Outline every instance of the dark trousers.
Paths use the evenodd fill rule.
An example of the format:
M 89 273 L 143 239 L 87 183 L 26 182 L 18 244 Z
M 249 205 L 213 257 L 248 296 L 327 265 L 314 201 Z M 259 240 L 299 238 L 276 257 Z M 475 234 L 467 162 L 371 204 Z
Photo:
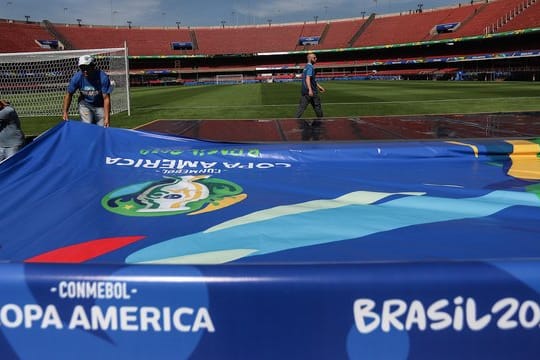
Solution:
M 315 95 L 311 97 L 308 95 L 302 95 L 300 99 L 300 100 L 296 114 L 296 118 L 301 118 L 301 117 L 309 104 L 311 104 L 318 118 L 322 118 L 323 116 L 323 112 L 322 110 L 320 98 L 318 94 L 313 94 Z

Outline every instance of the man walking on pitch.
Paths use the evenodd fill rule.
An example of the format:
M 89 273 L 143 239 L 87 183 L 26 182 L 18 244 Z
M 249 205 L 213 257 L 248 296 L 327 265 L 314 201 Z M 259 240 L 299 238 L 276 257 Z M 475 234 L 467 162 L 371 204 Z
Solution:
M 113 89 L 108 75 L 103 71 L 96 67 L 95 59 L 89 55 L 84 55 L 79 58 L 78 66 L 80 70 L 74 74 L 69 83 L 63 103 L 63 119 L 67 121 L 69 118 L 69 110 L 71 103 L 73 94 L 79 89 L 78 108 L 82 122 L 91 123 L 106 127 L 110 125 L 110 110 L 111 108 L 110 95 Z
M 309 104 L 311 104 L 318 118 L 323 118 L 323 113 L 319 95 L 319 91 L 324 93 L 325 89 L 316 81 L 316 71 L 314 67 L 317 60 L 315 53 L 308 53 L 307 58 L 307 63 L 302 74 L 302 87 L 300 100 L 296 114 L 296 118 L 300 118 Z

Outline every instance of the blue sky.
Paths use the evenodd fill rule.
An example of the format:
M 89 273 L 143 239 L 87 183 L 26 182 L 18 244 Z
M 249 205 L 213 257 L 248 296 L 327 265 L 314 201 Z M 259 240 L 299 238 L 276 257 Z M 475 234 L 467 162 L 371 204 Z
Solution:
M 130 20 L 133 26 L 176 26 L 176 22 L 180 22 L 182 26 L 220 26 L 223 20 L 226 25 L 267 24 L 269 19 L 274 23 L 314 21 L 316 16 L 319 20 L 340 18 L 359 17 L 364 10 L 367 14 L 374 12 L 379 14 L 413 10 L 421 3 L 424 10 L 449 5 L 457 5 L 460 1 L 465 4 L 467 0 L 334 0 L 267 0 L 263 1 L 249 0 L 92 0 L 85 1 L 74 0 L 0 0 L 5 2 L 0 17 L 24 20 L 27 15 L 30 21 L 40 21 L 46 19 L 56 23 L 77 23 L 77 19 L 81 19 L 83 24 L 120 25 L 125 26 Z

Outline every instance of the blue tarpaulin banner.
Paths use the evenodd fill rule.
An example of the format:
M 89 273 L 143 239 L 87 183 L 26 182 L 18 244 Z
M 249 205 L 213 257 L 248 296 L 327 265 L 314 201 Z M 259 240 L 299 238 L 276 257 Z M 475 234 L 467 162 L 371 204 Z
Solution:
M 193 43 L 191 42 L 171 42 L 171 48 L 174 50 L 192 50 L 193 48 Z
M 300 38 L 299 36 L 298 44 L 301 45 L 318 45 L 320 40 L 320 36 L 301 36 Z
M 1 229 L 0 258 L 0 352 L 6 358 L 236 358 L 479 359 L 538 358 L 540 354 L 540 234 L 540 141 L 536 139 L 501 139 L 444 141 L 253 143 L 228 143 L 210 142 L 131 130 L 106 128 L 69 121 L 57 125 L 0 166 Z
M 435 28 L 437 33 L 446 33 L 455 31 L 458 26 L 459 28 L 460 22 L 453 22 L 455 23 L 438 24 Z

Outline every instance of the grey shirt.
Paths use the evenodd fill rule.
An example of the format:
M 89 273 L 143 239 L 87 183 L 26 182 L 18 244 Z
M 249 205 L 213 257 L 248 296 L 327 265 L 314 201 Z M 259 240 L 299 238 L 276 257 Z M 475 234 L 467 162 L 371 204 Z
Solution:
M 5 106 L 0 112 L 0 147 L 14 147 L 21 146 L 24 142 L 24 134 L 21 128 L 20 120 L 16 112 L 13 107 L 9 106 Z

